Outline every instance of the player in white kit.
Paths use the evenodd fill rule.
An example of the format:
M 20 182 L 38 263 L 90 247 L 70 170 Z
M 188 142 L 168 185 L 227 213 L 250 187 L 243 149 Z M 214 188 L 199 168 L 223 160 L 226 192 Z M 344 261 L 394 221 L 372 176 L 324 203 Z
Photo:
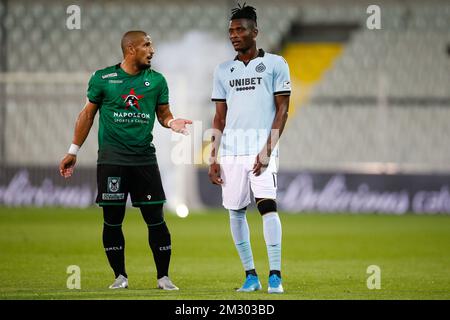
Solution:
M 255 269 L 246 214 L 246 209 L 250 202 L 250 188 L 253 193 L 257 207 L 263 219 L 264 238 L 266 243 L 269 261 L 268 293 L 283 293 L 281 274 L 281 247 L 282 229 L 276 206 L 278 142 L 287 120 L 290 94 L 291 90 L 288 64 L 281 56 L 268 53 L 256 48 L 256 39 L 258 32 L 256 10 L 252 6 L 244 6 L 232 10 L 229 26 L 229 37 L 234 48 L 238 53 L 234 59 L 218 65 L 215 70 L 212 98 L 216 105 L 216 112 L 213 122 L 214 132 L 209 171 L 209 177 L 212 183 L 222 186 L 223 206 L 229 211 L 232 236 L 246 274 L 245 282 L 238 291 L 246 292 L 260 290 L 262 287 Z

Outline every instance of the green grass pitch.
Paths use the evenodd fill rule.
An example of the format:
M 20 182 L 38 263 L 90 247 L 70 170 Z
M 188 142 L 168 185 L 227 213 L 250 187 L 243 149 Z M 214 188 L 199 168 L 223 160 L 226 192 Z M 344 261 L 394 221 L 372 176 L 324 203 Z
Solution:
M 262 220 L 257 212 L 248 213 L 255 264 L 263 285 L 263 291 L 251 293 L 238 293 L 233 290 L 241 285 L 245 277 L 231 238 L 227 213 L 223 210 L 196 212 L 183 219 L 167 212 L 166 220 L 171 231 L 173 249 L 170 276 L 181 289 L 177 292 L 166 292 L 156 289 L 155 267 L 147 241 L 147 228 L 138 210 L 128 209 L 124 224 L 126 243 L 126 262 L 130 285 L 130 289 L 113 291 L 106 288 L 114 280 L 101 243 L 102 217 L 99 207 L 83 210 L 71 209 L 0 208 L 0 299 L 233 299 L 406 299 L 450 299 L 450 216 L 382 215 L 338 215 L 306 214 L 298 215 L 280 214 L 283 226 L 283 280 L 285 295 L 267 295 L 268 264 L 262 230 Z M 67 276 L 66 270 L 68 265 L 78 265 L 81 269 L 81 290 L 69 290 L 66 286 Z M 381 289 L 368 290 L 366 281 L 369 276 L 366 272 L 369 264 L 381 267 Z

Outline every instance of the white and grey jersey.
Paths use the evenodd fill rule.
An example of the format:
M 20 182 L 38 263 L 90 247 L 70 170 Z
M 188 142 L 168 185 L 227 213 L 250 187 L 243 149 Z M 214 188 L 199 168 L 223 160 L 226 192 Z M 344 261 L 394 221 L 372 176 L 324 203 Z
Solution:
M 261 151 L 270 133 L 276 111 L 274 95 L 290 95 L 291 91 L 289 68 L 284 58 L 278 55 L 267 53 L 260 49 L 257 57 L 246 64 L 236 58 L 218 65 L 215 70 L 212 96 L 212 100 L 226 102 L 227 106 L 226 124 L 222 139 L 220 150 L 220 155 L 256 155 Z

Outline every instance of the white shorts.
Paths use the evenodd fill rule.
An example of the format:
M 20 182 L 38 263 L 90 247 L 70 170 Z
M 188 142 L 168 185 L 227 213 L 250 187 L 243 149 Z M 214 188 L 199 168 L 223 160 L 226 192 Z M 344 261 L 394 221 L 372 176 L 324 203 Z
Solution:
M 236 210 L 241 209 L 247 206 L 251 203 L 250 194 L 250 187 L 255 198 L 263 198 L 276 199 L 277 181 L 276 173 L 277 175 L 278 157 L 271 157 L 268 167 L 263 169 L 262 173 L 258 177 L 253 174 L 252 169 L 256 158 L 256 154 L 251 156 L 224 156 L 220 158 L 221 174 L 223 181 L 222 188 L 223 206 L 227 209 Z

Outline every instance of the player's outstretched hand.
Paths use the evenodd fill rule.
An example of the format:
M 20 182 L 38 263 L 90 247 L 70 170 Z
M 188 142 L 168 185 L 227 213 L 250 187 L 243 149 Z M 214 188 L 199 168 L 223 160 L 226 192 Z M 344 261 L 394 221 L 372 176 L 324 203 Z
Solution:
M 61 176 L 65 177 L 63 178 L 68 178 L 72 176 L 74 168 L 76 161 L 76 156 L 71 154 L 66 154 L 62 160 L 61 160 L 59 168 Z
M 263 157 L 259 154 L 258 154 L 255 160 L 255 162 L 253 166 L 253 174 L 256 176 L 258 176 L 268 167 L 269 159 L 268 157 Z
M 184 135 L 189 135 L 189 133 L 186 127 L 187 124 L 192 124 L 192 122 L 191 120 L 183 119 L 174 119 L 170 124 L 170 128 L 175 132 L 180 133 Z
M 220 165 L 217 163 L 212 163 L 211 165 L 210 163 L 208 175 L 210 179 L 211 183 L 218 185 L 219 185 L 223 184 L 223 180 L 220 176 Z

